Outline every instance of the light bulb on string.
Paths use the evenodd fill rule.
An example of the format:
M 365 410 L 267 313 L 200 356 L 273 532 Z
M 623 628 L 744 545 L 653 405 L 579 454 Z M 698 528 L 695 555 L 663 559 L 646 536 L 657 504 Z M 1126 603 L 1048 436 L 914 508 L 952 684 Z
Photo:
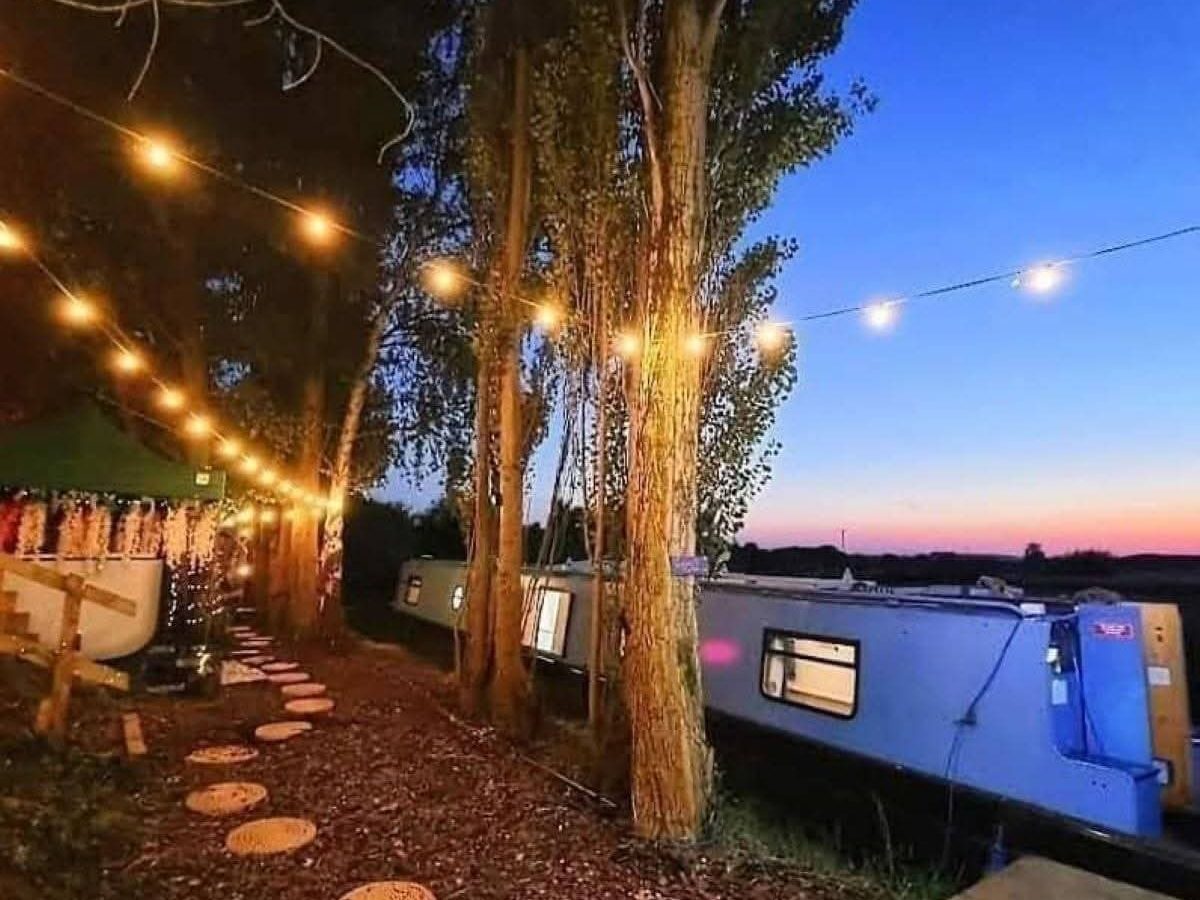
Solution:
M 19 233 L 5 222 L 0 220 L 0 252 L 15 253 L 19 252 L 25 249 L 25 242 Z
M 231 459 L 237 457 L 241 450 L 241 446 L 240 442 L 233 438 L 223 438 L 216 449 L 218 453 L 222 458 Z
M 756 329 L 754 339 L 755 345 L 760 353 L 768 357 L 778 354 L 786 347 L 790 340 L 790 332 L 787 326 L 781 323 L 770 321 L 761 323 Z
M 248 579 L 253 573 L 253 567 L 248 563 L 241 563 L 236 567 L 235 572 L 236 576 L 241 579 Z
M 327 245 L 336 237 L 337 229 L 333 221 L 326 214 L 316 211 L 308 211 L 302 214 L 301 229 L 303 234 L 309 242 L 315 245 Z
M 892 329 L 898 317 L 899 305 L 894 301 L 880 301 L 866 305 L 863 310 L 863 318 L 868 327 L 877 332 L 882 332 Z
M 295 489 L 291 482 L 285 479 L 280 482 L 277 489 L 278 493 L 285 497 L 288 497 L 292 495 Z
M 95 306 L 84 298 L 74 294 L 64 294 L 60 301 L 59 314 L 63 322 L 72 327 L 84 327 L 93 323 L 97 316 L 97 312 Z
M 271 508 L 267 508 L 262 510 L 259 516 L 259 521 L 263 524 L 269 525 L 274 524 L 277 520 L 277 514 L 275 510 Z
M 270 487 L 277 481 L 278 477 L 277 473 L 273 469 L 267 468 L 261 471 L 258 475 L 258 482 L 264 487 Z
M 145 365 L 144 359 L 135 351 L 127 347 L 120 347 L 112 354 L 112 366 L 120 375 L 132 375 L 144 369 Z
M 1012 286 L 1026 291 L 1033 294 L 1045 295 L 1051 292 L 1061 285 L 1065 278 L 1066 273 L 1064 263 L 1046 263 L 1034 266 L 1021 272 L 1012 282 Z
M 701 358 L 708 352 L 709 342 L 709 336 L 700 332 L 696 332 L 687 336 L 684 343 L 684 348 L 687 354 L 694 358 Z
M 635 333 L 631 331 L 625 331 L 618 335 L 615 342 L 615 349 L 618 355 L 627 360 L 633 359 L 639 354 L 641 347 L 641 342 L 639 336 Z
M 457 300 L 465 291 L 469 283 L 457 263 L 448 260 L 430 260 L 421 266 L 421 279 L 424 289 L 435 298 L 445 301 Z
M 162 138 L 145 138 L 138 143 L 138 153 L 145 168 L 159 176 L 171 176 L 178 170 L 178 155 L 170 143 Z
M 247 455 L 242 457 L 240 465 L 240 471 L 246 475 L 253 475 L 260 469 L 260 463 L 258 459 L 252 455 Z
M 211 429 L 211 421 L 207 416 L 200 414 L 192 414 L 186 420 L 184 424 L 184 430 L 188 437 L 195 439 L 199 439 L 208 435 Z
M 551 333 L 557 331 L 563 320 L 563 314 L 558 307 L 550 303 L 541 303 L 535 308 L 534 319 L 536 325 L 546 332 Z
M 181 391 L 169 385 L 164 384 L 160 388 L 157 394 L 156 399 L 157 405 L 161 408 L 168 411 L 177 411 L 183 407 L 185 402 L 185 397 Z

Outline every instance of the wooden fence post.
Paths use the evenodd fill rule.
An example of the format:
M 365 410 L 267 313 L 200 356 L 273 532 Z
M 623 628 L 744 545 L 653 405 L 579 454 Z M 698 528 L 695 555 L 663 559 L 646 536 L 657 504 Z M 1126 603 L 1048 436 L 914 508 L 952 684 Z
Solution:
M 65 738 L 70 695 L 75 672 L 79 626 L 83 597 L 84 580 L 77 575 L 67 575 L 64 581 L 65 594 L 58 649 L 54 665 L 51 692 L 39 706 L 36 729 L 39 734 L 46 735 L 57 742 Z

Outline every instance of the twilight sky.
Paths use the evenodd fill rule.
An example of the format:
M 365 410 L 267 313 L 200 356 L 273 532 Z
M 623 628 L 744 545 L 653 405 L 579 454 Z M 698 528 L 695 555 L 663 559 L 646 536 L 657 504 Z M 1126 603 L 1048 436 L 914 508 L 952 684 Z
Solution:
M 1118 551 L 1200 552 L 1200 237 L 1194 236 L 1081 265 L 1051 300 L 1035 300 L 1002 284 L 912 306 L 886 336 L 870 332 L 854 317 L 814 324 L 801 333 L 801 382 L 780 413 L 777 434 L 784 446 L 773 481 L 758 499 L 740 539 L 767 545 L 837 543 L 843 527 L 851 551 L 944 549 L 1019 552 L 1032 539 L 1055 551 L 1094 546 Z M 1193 0 L 973 3 L 950 0 L 861 0 L 838 55 L 825 67 L 833 87 L 861 76 L 879 97 L 879 107 L 830 158 L 784 182 L 773 207 L 754 230 L 795 235 L 803 248 L 781 279 L 779 318 L 924 289 L 1200 222 L 1200 4 Z M 545 505 L 536 486 L 530 511 L 537 518 Z M 384 494 L 412 498 L 413 492 L 396 484 Z

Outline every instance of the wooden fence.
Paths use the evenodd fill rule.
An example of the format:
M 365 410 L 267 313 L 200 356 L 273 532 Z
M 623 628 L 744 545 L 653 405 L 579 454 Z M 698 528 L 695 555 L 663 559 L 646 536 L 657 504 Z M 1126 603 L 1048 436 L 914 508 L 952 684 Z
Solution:
M 84 602 L 90 602 L 131 618 L 136 612 L 136 605 L 132 600 L 88 583 L 79 575 L 61 573 L 53 569 L 6 554 L 0 554 L 0 654 L 12 655 L 52 671 L 51 691 L 39 704 L 35 726 L 37 732 L 59 742 L 65 737 L 71 690 L 75 679 L 124 691 L 129 691 L 129 675 L 84 658 L 79 651 L 79 624 Z M 46 648 L 19 626 L 14 607 L 15 592 L 2 590 L 7 573 L 64 593 L 63 609 L 57 649 Z

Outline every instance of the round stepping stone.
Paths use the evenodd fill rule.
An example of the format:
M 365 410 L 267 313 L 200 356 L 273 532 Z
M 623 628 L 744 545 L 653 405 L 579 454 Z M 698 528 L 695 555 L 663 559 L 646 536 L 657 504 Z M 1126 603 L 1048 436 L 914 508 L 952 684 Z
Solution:
M 389 881 L 371 883 L 359 887 L 342 896 L 341 900 L 436 900 L 435 895 L 428 889 L 421 885 L 410 882 Z
M 195 750 L 186 757 L 187 762 L 213 765 L 241 763 L 253 759 L 258 756 L 258 751 L 251 746 L 232 744 L 206 747 Z
M 282 695 L 286 697 L 295 698 L 313 697 L 325 694 L 326 688 L 325 684 L 314 682 L 299 683 L 283 685 L 280 689 Z
M 299 662 L 274 661 L 262 666 L 262 671 L 270 673 L 293 671 L 299 668 Z
M 270 681 L 277 684 L 294 684 L 307 681 L 309 680 L 309 674 L 302 672 L 293 671 L 270 674 L 267 676 Z
M 257 666 L 272 662 L 274 658 L 268 655 L 259 654 L 254 656 L 244 657 L 242 660 L 246 665 Z
M 248 782 L 230 782 L 214 784 L 188 794 L 184 804 L 189 810 L 209 816 L 221 816 L 237 814 L 251 808 L 266 799 L 268 793 L 266 788 L 260 784 Z
M 265 855 L 288 852 L 306 845 L 314 839 L 317 829 L 313 822 L 301 818 L 280 817 L 257 820 L 242 825 L 234 829 L 227 835 L 225 843 L 227 849 L 236 855 Z
M 287 712 L 299 715 L 321 715 L 330 712 L 334 707 L 334 700 L 324 697 L 317 697 L 291 700 L 285 703 L 284 707 Z
M 254 734 L 256 739 L 265 742 L 283 742 L 313 729 L 312 723 L 305 721 L 285 721 L 265 724 L 256 728 Z

